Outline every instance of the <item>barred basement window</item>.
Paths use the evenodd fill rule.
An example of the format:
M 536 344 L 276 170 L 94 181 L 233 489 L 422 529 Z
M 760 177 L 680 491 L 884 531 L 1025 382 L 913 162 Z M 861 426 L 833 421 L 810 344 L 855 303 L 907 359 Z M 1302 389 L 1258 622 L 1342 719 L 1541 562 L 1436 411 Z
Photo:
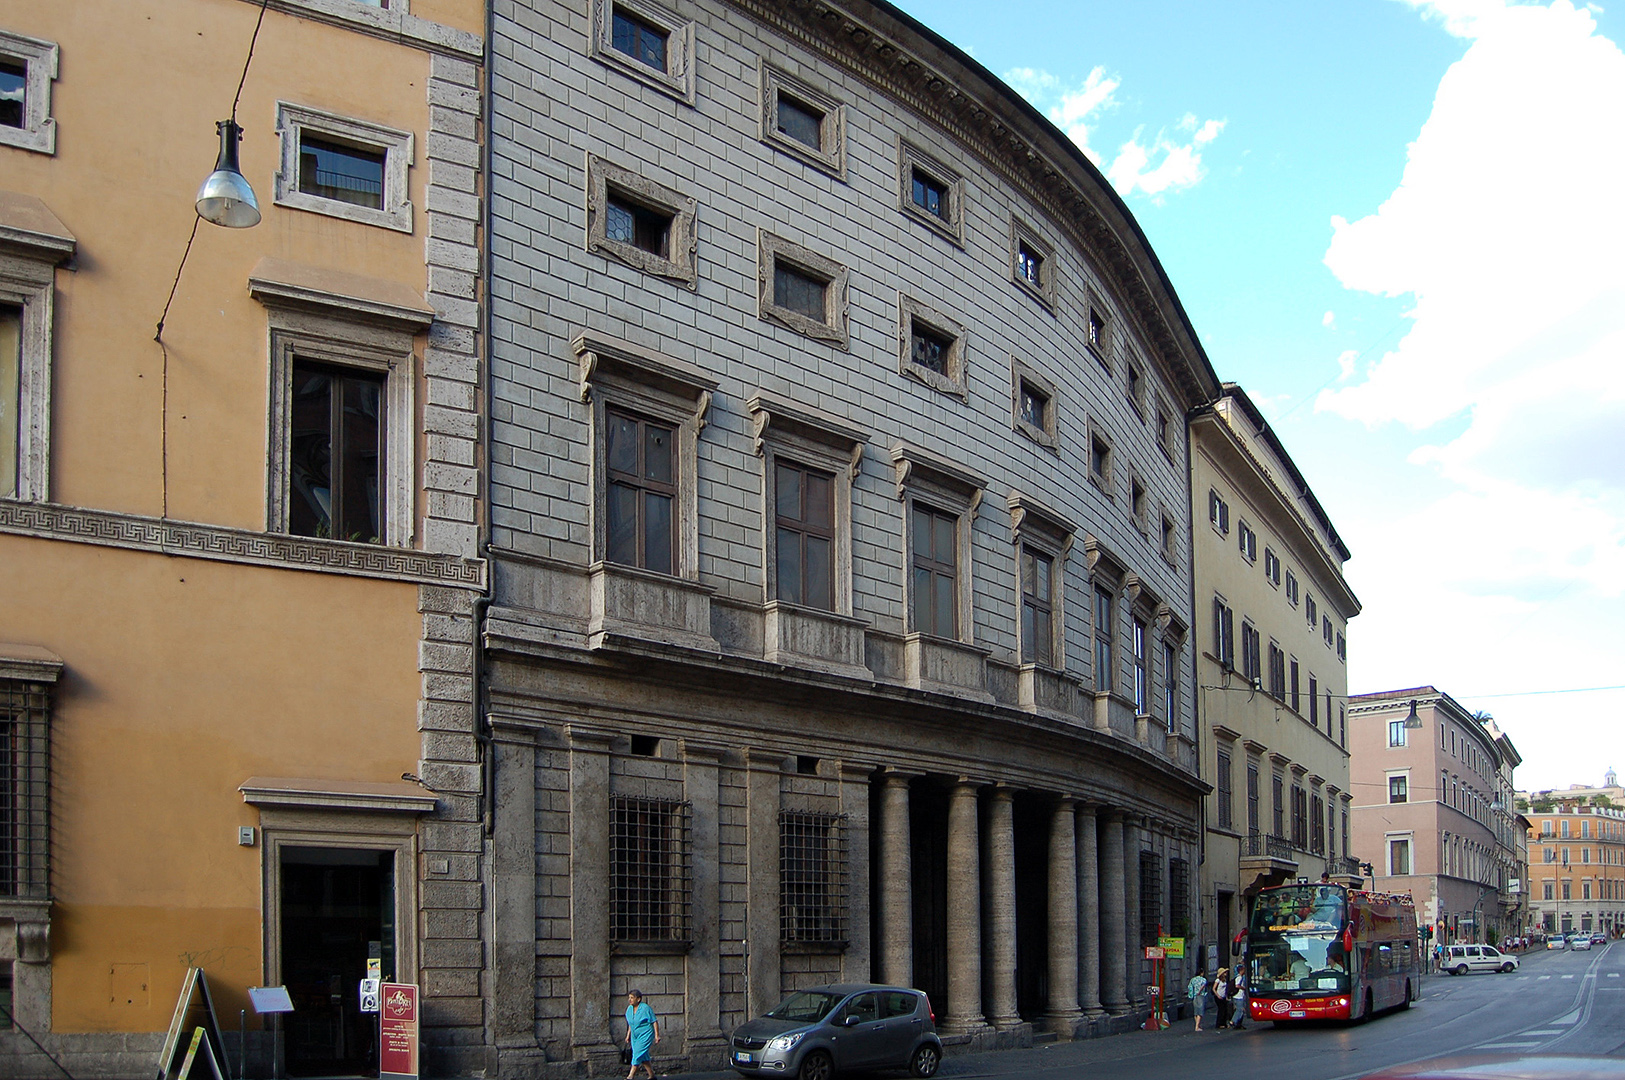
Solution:
M 1172 937 L 1187 937 L 1190 932 L 1189 903 L 1189 863 L 1183 858 L 1170 858 L 1169 863 L 1169 897 L 1170 917 L 1169 930 Z
M 845 945 L 847 938 L 847 856 L 844 818 L 839 815 L 785 812 L 780 817 L 781 940 L 786 943 L 814 943 Z
M 1140 934 L 1142 946 L 1155 946 L 1163 923 L 1160 859 L 1155 852 L 1141 851 L 1139 860 L 1140 906 Z
M 614 797 L 610 807 L 610 937 L 613 942 L 689 942 L 691 935 L 690 807 L 687 803 Z
M 48 894 L 49 788 L 49 689 L 46 683 L 7 679 L 0 681 L 0 897 L 44 899 Z

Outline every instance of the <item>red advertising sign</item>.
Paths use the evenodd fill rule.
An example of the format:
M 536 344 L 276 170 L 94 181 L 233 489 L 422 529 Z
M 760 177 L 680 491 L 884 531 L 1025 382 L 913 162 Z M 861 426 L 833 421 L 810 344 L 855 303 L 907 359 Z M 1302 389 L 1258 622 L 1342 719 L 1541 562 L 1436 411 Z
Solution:
M 385 1077 L 418 1077 L 419 1028 L 418 987 L 414 984 L 404 984 L 385 982 L 380 987 L 380 1076 Z

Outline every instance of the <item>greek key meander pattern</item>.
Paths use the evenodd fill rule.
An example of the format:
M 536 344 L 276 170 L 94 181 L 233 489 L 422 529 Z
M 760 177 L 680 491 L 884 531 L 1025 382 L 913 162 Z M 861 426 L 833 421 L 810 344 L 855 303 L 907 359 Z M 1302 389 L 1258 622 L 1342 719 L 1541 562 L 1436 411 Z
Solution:
M 486 563 L 474 560 L 394 548 L 314 540 L 49 504 L 0 500 L 0 533 L 84 543 L 247 564 L 391 579 L 420 583 L 484 588 Z

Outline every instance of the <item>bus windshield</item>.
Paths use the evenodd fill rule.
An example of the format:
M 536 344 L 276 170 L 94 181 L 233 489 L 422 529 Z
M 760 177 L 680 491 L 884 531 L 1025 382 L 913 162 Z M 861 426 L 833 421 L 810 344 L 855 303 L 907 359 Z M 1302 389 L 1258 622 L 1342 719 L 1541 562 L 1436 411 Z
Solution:
M 1346 992 L 1348 988 L 1347 958 L 1341 936 L 1335 931 L 1315 934 L 1253 934 L 1249 952 L 1251 967 L 1250 991 L 1254 994 L 1307 991 L 1312 992 Z
M 1260 893 L 1255 904 L 1251 927 L 1253 934 L 1266 934 L 1288 932 L 1298 933 L 1342 930 L 1346 919 L 1346 892 L 1341 886 L 1320 884 L 1290 886 L 1267 890 Z

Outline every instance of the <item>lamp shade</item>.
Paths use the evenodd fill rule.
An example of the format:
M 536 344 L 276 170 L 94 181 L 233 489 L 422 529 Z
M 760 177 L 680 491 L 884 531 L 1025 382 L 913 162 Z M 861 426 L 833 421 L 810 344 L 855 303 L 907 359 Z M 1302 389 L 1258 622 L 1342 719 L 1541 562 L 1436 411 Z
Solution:
M 221 144 L 216 168 L 204 181 L 197 194 L 196 209 L 200 217 L 214 224 L 231 228 L 247 228 L 258 224 L 262 217 L 252 188 L 238 167 L 238 143 L 241 137 L 241 128 L 231 119 L 217 123 Z

